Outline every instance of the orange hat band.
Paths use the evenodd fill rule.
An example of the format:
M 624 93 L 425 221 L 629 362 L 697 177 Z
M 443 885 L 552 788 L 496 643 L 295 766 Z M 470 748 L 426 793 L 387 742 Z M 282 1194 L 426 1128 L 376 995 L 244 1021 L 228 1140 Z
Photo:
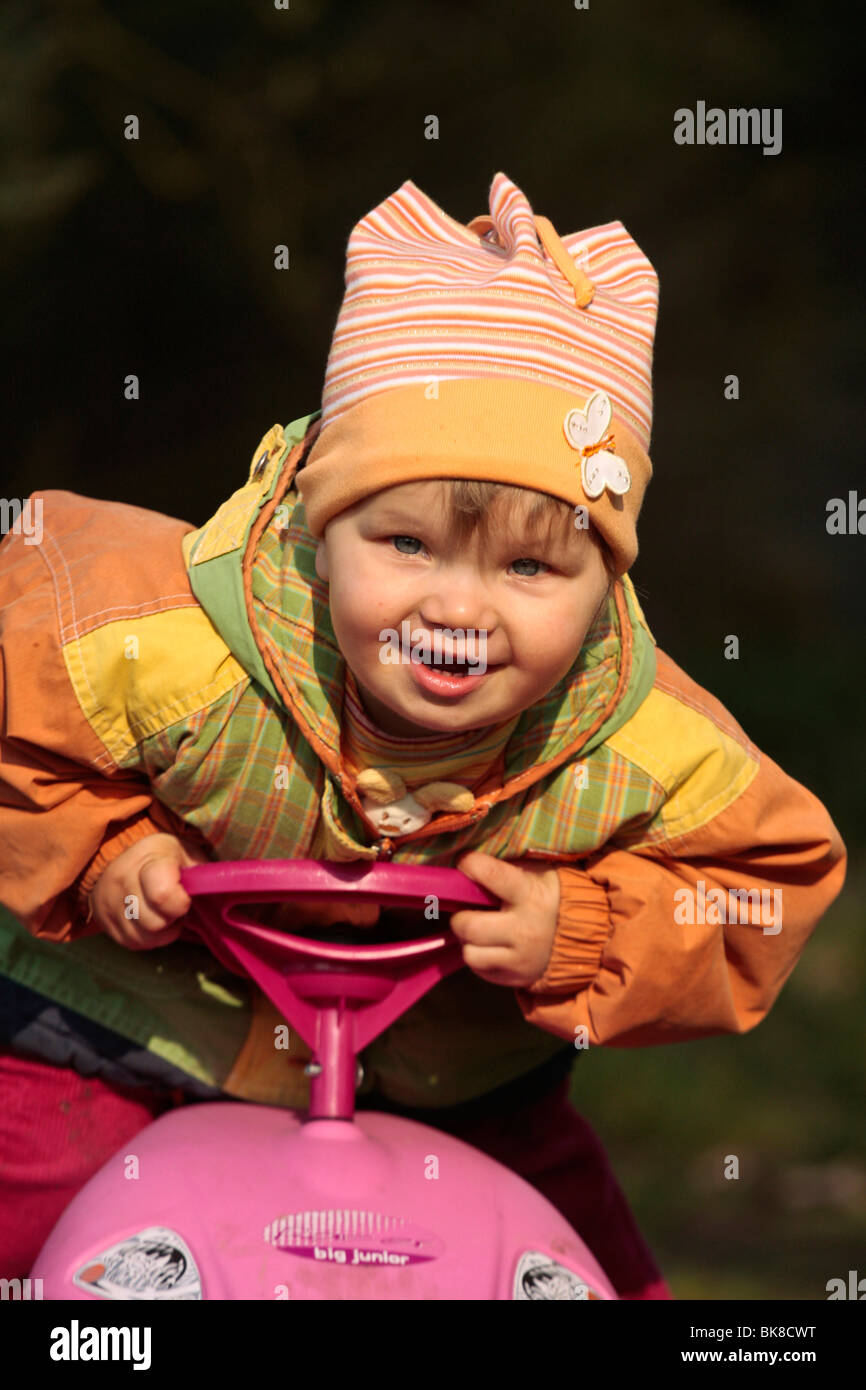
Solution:
M 456 378 L 437 381 L 432 378 L 364 397 L 321 430 L 296 481 L 311 534 L 320 539 L 328 522 L 339 513 L 383 489 L 421 479 L 468 478 L 510 484 L 548 494 L 586 509 L 590 521 L 605 539 L 613 555 L 618 575 L 627 572 L 637 555 L 636 522 L 652 469 L 649 457 L 631 432 L 614 417 L 604 440 L 590 444 L 582 451 L 569 439 L 564 424 L 570 413 L 584 409 L 586 397 L 521 378 Z M 611 459 L 612 455 L 597 452 L 608 447 L 627 465 L 631 484 L 622 496 L 604 488 L 596 498 L 586 492 L 582 467 L 583 458 Z

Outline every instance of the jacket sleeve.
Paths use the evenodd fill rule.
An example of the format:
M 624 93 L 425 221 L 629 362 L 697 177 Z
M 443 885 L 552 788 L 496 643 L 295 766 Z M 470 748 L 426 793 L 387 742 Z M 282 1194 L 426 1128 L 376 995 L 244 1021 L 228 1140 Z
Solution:
M 10 532 L 0 545 L 0 900 L 36 938 L 65 942 L 100 930 L 87 922 L 87 894 L 108 862 L 141 837 L 160 832 L 195 834 L 154 798 L 148 780 L 140 771 L 120 769 L 88 722 L 75 695 L 64 656 L 64 641 L 74 640 L 76 623 L 74 569 L 76 552 L 83 561 L 94 544 L 94 531 L 82 540 L 80 504 L 113 508 L 66 493 L 44 493 L 44 504 L 66 523 L 68 550 L 47 526 L 41 544 L 28 544 L 24 537 Z M 118 593 L 102 588 L 101 604 Z M 101 524 L 110 527 L 114 518 L 106 515 Z
M 758 770 L 745 788 L 721 811 L 685 834 L 630 849 L 608 844 L 587 859 L 583 867 L 558 866 L 561 892 L 560 918 L 552 955 L 544 975 L 527 989 L 515 991 L 525 1019 L 546 1030 L 574 1041 L 580 1028 L 584 1042 L 624 1047 L 657 1044 L 752 1030 L 770 1010 L 819 920 L 843 887 L 847 853 L 836 827 L 818 799 L 764 755 L 758 753 Z

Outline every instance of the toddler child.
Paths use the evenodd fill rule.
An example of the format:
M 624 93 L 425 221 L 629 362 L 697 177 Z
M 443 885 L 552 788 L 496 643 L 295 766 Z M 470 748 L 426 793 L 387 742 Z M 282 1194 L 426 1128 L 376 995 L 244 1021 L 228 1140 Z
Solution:
M 467 967 L 444 980 L 363 1052 L 358 1104 L 416 1116 L 475 1143 L 536 1185 L 576 1227 L 624 1298 L 671 1297 L 592 1130 L 569 1104 L 570 1066 L 587 1046 L 633 1047 L 750 1030 L 767 1014 L 816 924 L 843 885 L 846 851 L 823 805 L 753 745 L 733 717 L 655 646 L 628 574 L 637 554 L 636 524 L 647 481 L 657 276 L 619 221 L 562 238 L 501 172 L 490 186 L 490 214 L 461 225 L 408 181 L 356 225 L 348 242 L 345 297 L 334 329 L 321 410 L 265 434 L 245 482 L 202 528 L 130 506 L 47 491 L 39 546 L 11 534 L 0 547 L 2 685 L 0 713 L 0 969 L 0 1188 L 0 1274 L 24 1275 L 69 1198 L 113 1152 L 167 1105 L 229 1096 L 277 1105 L 304 1104 L 308 1052 L 294 1036 L 288 1053 L 274 1048 L 275 1011 L 261 992 L 180 933 L 188 905 L 180 868 L 207 859 L 303 858 L 455 865 L 501 900 L 501 908 L 452 915 Z M 372 923 L 378 910 L 299 904 L 284 921 Z

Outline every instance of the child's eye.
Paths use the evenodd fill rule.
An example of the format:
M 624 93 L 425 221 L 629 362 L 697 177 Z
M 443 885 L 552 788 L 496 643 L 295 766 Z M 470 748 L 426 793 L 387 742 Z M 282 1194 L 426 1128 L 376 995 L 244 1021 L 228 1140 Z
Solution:
M 418 555 L 423 548 L 423 544 L 419 538 L 407 535 L 395 535 L 387 537 L 398 552 L 405 555 Z M 513 565 L 536 566 L 535 570 L 521 573 L 519 577 L 535 577 L 541 571 L 551 569 L 546 563 L 527 557 L 513 561 Z M 410 547 L 418 547 L 413 549 L 407 549 L 402 546 L 403 541 Z
M 416 545 L 420 547 L 422 544 L 417 537 L 401 535 L 389 537 L 390 541 L 395 544 L 400 541 L 408 541 L 410 545 Z M 399 553 L 406 554 L 417 554 L 418 550 L 407 551 L 398 548 Z
M 549 569 L 550 567 L 534 559 L 526 557 L 513 562 L 513 566 L 522 565 L 539 566 L 543 569 Z M 531 574 L 524 573 L 519 577 L 535 577 L 537 570 Z

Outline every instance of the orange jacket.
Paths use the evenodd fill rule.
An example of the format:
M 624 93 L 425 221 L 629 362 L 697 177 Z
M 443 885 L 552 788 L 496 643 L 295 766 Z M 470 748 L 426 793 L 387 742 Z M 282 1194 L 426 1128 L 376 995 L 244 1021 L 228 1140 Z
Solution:
M 166 829 L 209 847 L 217 858 L 376 858 L 382 853 L 339 752 L 339 652 L 312 575 L 312 550 L 292 483 L 314 416 L 268 432 L 255 452 L 247 481 L 200 530 L 167 516 L 65 493 L 44 493 L 45 525 L 40 545 L 10 534 L 0 548 L 0 901 L 46 949 L 29 953 L 20 932 L 0 930 L 0 971 L 122 1032 L 220 1088 L 241 1066 L 249 1094 L 281 1104 L 279 1085 L 249 1078 L 251 1055 L 263 1066 L 273 1020 L 258 998 L 227 1010 L 204 985 L 184 1014 L 154 1011 L 155 956 L 201 975 L 188 946 L 133 954 L 94 934 L 82 911 L 88 890 L 108 861 L 138 837 Z M 628 577 L 616 585 L 610 624 L 568 690 L 533 708 L 507 775 L 503 764 L 472 812 L 451 815 L 386 847 L 401 862 L 449 863 L 470 846 L 513 860 L 543 858 L 558 866 L 562 905 L 552 956 L 542 978 L 516 996 L 527 1030 L 506 989 L 453 979 L 461 1017 L 450 1021 L 444 1046 L 467 1076 L 473 1051 L 488 1052 L 467 1085 L 470 1095 L 508 1079 L 563 1042 L 635 1046 L 748 1030 L 765 1016 L 845 877 L 845 846 L 822 804 L 753 745 L 730 714 L 655 647 Z M 304 768 L 287 797 L 293 820 L 267 812 L 260 787 L 252 798 L 219 756 L 222 741 L 260 739 L 262 758 Z M 277 563 L 276 522 L 297 556 L 278 615 L 261 595 L 268 563 Z M 423 1092 L 422 1073 L 441 1070 L 435 1030 L 398 1098 L 417 1105 L 438 1103 Z M 424 999 L 387 1036 L 392 1060 L 401 1040 L 420 1036 Z M 126 982 L 109 1012 L 99 978 Z M 278 652 L 291 642 L 292 681 Z M 224 1053 L 213 1040 L 219 1018 L 225 1037 Z M 589 776 L 582 787 L 573 774 L 581 763 Z

